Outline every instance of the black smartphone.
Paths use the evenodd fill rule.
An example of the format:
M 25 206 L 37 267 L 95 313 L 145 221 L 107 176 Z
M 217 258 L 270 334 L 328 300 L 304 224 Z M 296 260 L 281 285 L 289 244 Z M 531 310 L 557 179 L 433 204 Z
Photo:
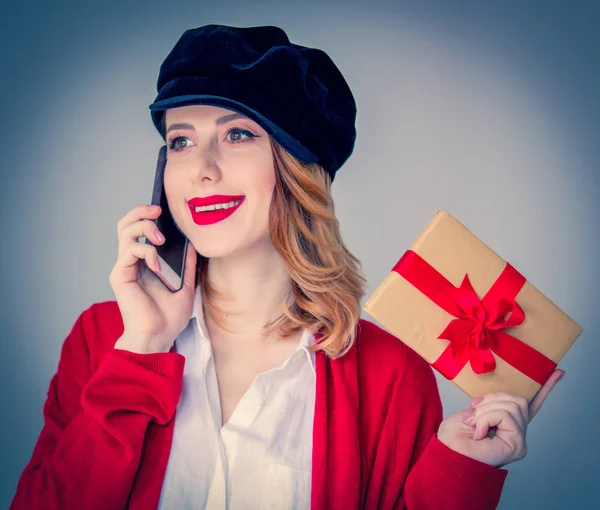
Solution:
M 188 247 L 188 239 L 178 228 L 170 212 L 164 188 L 164 175 L 167 159 L 167 148 L 165 144 L 159 150 L 151 204 L 161 206 L 161 215 L 154 222 L 159 230 L 165 236 L 165 242 L 160 245 L 155 245 L 146 238 L 145 243 L 156 247 L 161 268 L 160 273 L 153 272 L 171 292 L 176 292 L 182 288 L 184 275 L 186 255 Z

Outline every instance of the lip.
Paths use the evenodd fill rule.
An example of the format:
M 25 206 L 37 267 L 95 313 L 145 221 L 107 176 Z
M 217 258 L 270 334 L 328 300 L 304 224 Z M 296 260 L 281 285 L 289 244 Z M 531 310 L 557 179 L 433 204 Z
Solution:
M 194 222 L 198 225 L 210 225 L 224 220 L 233 214 L 244 202 L 245 196 L 215 195 L 205 197 L 196 197 L 189 200 L 188 205 Z M 196 212 L 194 207 L 199 207 L 227 203 L 236 200 L 242 200 L 239 205 L 226 209 L 221 209 L 212 211 Z
M 196 197 L 189 200 L 188 203 L 191 206 L 196 207 L 207 206 L 225 203 L 245 198 L 245 195 L 232 196 L 234 195 L 213 195 L 206 197 Z

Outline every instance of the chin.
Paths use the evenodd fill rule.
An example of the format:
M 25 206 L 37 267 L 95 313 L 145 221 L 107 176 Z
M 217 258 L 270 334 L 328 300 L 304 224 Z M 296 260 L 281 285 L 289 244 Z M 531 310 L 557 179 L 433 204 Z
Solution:
M 197 252 L 202 256 L 206 258 L 223 258 L 233 254 L 237 251 L 230 247 L 218 246 L 207 243 L 200 244 L 192 243 Z
M 231 240 L 227 241 L 223 239 L 203 239 L 189 240 L 199 254 L 206 258 L 224 258 L 236 255 L 244 252 L 250 255 L 257 250 L 261 252 L 264 250 L 272 250 L 273 246 L 270 242 L 270 237 L 268 234 L 253 241 L 246 240 L 243 242 L 232 243 Z
M 190 242 L 199 254 L 207 258 L 224 258 L 238 253 L 242 250 L 249 248 L 238 242 L 232 244 L 231 239 L 224 238 L 221 236 L 216 239 L 209 236 L 197 236 L 195 240 L 190 236 Z

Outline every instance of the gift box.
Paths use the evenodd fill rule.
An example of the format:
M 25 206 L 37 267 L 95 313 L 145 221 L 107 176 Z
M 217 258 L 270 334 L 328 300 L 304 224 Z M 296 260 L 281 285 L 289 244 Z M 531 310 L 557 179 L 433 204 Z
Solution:
M 521 275 L 516 268 L 509 264 L 447 212 L 439 211 L 364 305 L 364 309 L 379 323 L 420 355 L 437 370 L 472 398 L 491 392 L 503 392 L 524 396 L 530 402 L 583 330 L 580 326 Z

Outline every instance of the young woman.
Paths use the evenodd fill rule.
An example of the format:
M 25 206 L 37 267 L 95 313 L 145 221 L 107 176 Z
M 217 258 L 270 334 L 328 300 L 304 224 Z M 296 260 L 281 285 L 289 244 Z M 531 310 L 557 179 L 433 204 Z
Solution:
M 18 483 L 11 509 L 296 509 L 484 509 L 497 507 L 507 471 L 501 467 L 524 457 L 526 426 L 563 372 L 557 370 L 531 403 L 517 396 L 499 393 L 485 395 L 445 421 L 432 367 L 400 341 L 359 316 L 364 283 L 358 262 L 342 243 L 330 193 L 331 182 L 354 148 L 356 106 L 343 76 L 324 52 L 290 43 L 283 30 L 275 27 L 239 28 L 211 25 L 186 31 L 161 66 L 156 100 L 151 106 L 153 122 L 168 144 L 164 187 L 172 217 L 190 242 L 183 289 L 172 294 L 144 266 L 158 270 L 156 248 L 137 241 L 143 236 L 160 245 L 164 240 L 152 221 L 163 212 L 146 204 L 133 208 L 118 223 L 119 251 L 109 279 L 117 300 L 95 304 L 81 314 L 64 343 L 57 372 L 51 381 L 44 409 L 45 423 L 31 458 Z

